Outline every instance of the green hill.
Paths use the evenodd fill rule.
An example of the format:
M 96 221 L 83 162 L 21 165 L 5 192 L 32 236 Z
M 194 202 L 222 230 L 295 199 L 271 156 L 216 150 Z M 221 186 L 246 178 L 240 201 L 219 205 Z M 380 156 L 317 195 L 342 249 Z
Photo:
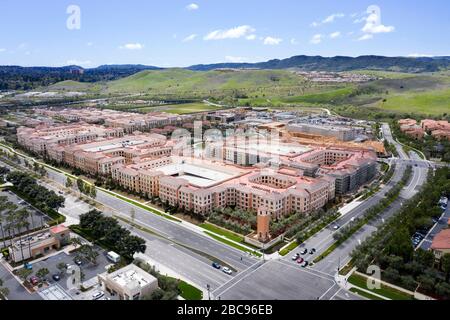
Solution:
M 203 72 L 198 72 L 182 69 L 168 69 L 166 70 L 144 71 L 123 79 L 107 83 L 106 88 L 107 93 L 131 93 L 135 92 L 156 93 L 160 94 L 167 93 L 201 92 L 206 93 L 212 91 L 243 90 L 262 88 L 296 86 L 304 84 L 304 79 L 288 71 L 280 70 L 218 70 Z

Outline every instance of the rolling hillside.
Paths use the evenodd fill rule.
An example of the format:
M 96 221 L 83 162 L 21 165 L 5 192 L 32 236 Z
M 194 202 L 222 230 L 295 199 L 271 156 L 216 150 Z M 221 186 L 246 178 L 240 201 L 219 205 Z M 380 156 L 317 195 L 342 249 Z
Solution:
M 197 72 L 183 69 L 168 69 L 156 71 L 144 71 L 126 78 L 107 83 L 105 90 L 109 93 L 127 93 L 134 92 L 157 93 L 169 93 L 200 92 L 207 93 L 211 91 L 220 91 L 263 88 L 278 87 L 299 86 L 305 83 L 304 79 L 288 71 L 280 70 L 238 70 Z

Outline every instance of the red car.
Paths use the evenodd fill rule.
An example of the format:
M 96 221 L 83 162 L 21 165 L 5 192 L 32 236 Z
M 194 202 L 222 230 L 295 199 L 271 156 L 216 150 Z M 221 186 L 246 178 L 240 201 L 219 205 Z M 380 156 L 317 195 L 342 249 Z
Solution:
M 300 264 L 304 262 L 304 259 L 303 258 L 299 258 L 297 261 L 298 264 Z
M 39 283 L 39 278 L 35 276 L 32 276 L 30 279 L 30 283 L 35 286 L 36 285 Z

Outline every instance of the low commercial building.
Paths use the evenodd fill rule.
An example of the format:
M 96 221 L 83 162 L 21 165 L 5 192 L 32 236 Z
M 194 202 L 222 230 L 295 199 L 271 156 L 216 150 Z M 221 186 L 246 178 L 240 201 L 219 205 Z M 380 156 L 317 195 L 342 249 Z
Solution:
M 364 130 L 360 128 L 354 127 L 325 124 L 318 125 L 314 124 L 302 123 L 294 123 L 287 126 L 287 131 L 294 134 L 299 133 L 313 135 L 317 135 L 336 138 L 341 141 L 352 141 L 356 139 L 358 135 L 363 134 Z
M 142 297 L 150 294 L 158 288 L 158 280 L 156 278 L 134 264 L 131 264 L 110 274 L 106 273 L 98 275 L 99 283 L 103 291 L 107 292 L 114 297 L 114 296 L 118 296 L 120 300 L 140 300 Z
M 9 249 L 10 255 L 13 261 L 17 263 L 26 260 L 36 258 L 39 256 L 45 256 L 54 250 L 58 250 L 63 246 L 69 244 L 70 240 L 70 230 L 63 225 L 59 225 L 44 231 L 37 232 L 13 239 L 11 247 Z

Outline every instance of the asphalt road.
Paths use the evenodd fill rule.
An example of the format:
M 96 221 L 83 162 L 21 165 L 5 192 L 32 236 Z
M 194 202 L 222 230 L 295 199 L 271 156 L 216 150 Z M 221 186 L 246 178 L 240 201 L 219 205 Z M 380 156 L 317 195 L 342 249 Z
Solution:
M 148 255 L 191 278 L 196 283 L 202 286 L 206 283 L 211 284 L 213 291 L 213 298 L 226 300 L 233 299 L 244 300 L 251 299 L 260 300 L 264 299 L 293 300 L 352 300 L 360 298 L 340 288 L 335 282 L 334 278 L 338 265 L 342 265 L 347 261 L 352 250 L 372 233 L 386 219 L 397 212 L 405 198 L 413 196 L 425 179 L 429 164 L 413 155 L 411 161 L 400 145 L 393 140 L 388 126 L 383 126 L 384 137 L 395 144 L 401 159 L 394 159 L 397 165 L 393 178 L 381 190 L 349 212 L 336 222 L 342 227 L 349 223 L 352 219 L 362 215 L 366 210 L 379 202 L 384 196 L 401 178 L 407 165 L 413 164 L 413 175 L 411 181 L 406 187 L 402 194 L 380 218 L 363 227 L 350 239 L 323 260 L 310 268 L 303 269 L 288 257 L 263 263 L 253 258 L 246 257 L 239 251 L 226 246 L 175 223 L 152 214 L 144 210 L 101 191 L 97 191 L 97 200 L 112 210 L 128 217 L 131 209 L 135 209 L 135 220 L 168 239 L 166 240 L 146 234 L 146 238 L 149 244 Z M 178 246 L 170 241 L 174 241 L 217 257 L 236 268 L 239 272 L 228 280 L 225 275 L 213 269 L 204 258 L 187 249 Z M 317 249 L 317 254 L 307 256 L 310 261 L 334 242 L 333 235 L 335 231 L 329 226 L 301 246 Z M 50 178 L 65 186 L 65 176 L 49 170 Z
M 401 159 L 392 159 L 396 164 L 396 170 L 392 178 L 380 191 L 351 210 L 333 224 L 320 232 L 292 252 L 292 254 L 278 260 L 266 262 L 263 266 L 240 275 L 214 292 L 216 299 L 219 295 L 222 299 L 278 299 L 313 300 L 317 299 L 326 300 L 356 300 L 361 298 L 343 289 L 335 282 L 334 277 L 339 267 L 345 265 L 350 259 L 350 253 L 383 223 L 400 209 L 405 199 L 412 197 L 426 180 L 429 163 L 421 160 L 417 155 L 411 155 L 411 160 L 399 144 L 393 140 L 389 127 L 383 126 L 383 130 L 387 139 L 397 147 Z M 385 194 L 401 180 L 407 165 L 413 165 L 413 173 L 410 181 L 400 196 L 380 217 L 366 225 L 324 259 L 313 266 L 303 269 L 295 262 L 291 260 L 291 256 L 305 248 L 309 249 L 314 248 L 318 251 L 313 255 L 308 254 L 302 257 L 311 261 L 334 243 L 333 235 L 335 231 L 332 226 L 337 223 L 342 227 L 351 222 L 352 219 L 363 215 L 366 210 L 375 205 L 383 198 Z
M 238 271 L 246 269 L 257 261 L 257 259 L 249 257 L 241 251 L 227 246 L 208 237 L 195 232 L 183 226 L 178 222 L 174 222 L 149 212 L 132 204 L 117 198 L 114 196 L 100 190 L 98 190 L 96 200 L 105 206 L 119 213 L 130 220 L 131 209 L 135 211 L 135 222 L 147 227 L 156 233 L 168 239 L 173 241 L 203 252 L 219 259 L 234 267 Z M 57 182 L 62 185 L 65 185 L 65 175 L 49 170 L 49 178 Z
M 0 277 L 3 281 L 3 287 L 9 288 L 9 293 L 7 297 L 10 300 L 43 300 L 38 294 L 31 294 L 17 281 L 3 265 L 4 264 L 0 263 Z
M 158 234 L 154 235 L 138 230 L 132 231 L 146 240 L 148 246 L 146 254 L 155 261 L 175 271 L 190 280 L 195 284 L 203 288 L 210 284 L 211 291 L 224 284 L 242 271 L 257 263 L 258 259 L 249 256 L 241 251 L 225 245 L 175 222 L 153 214 L 145 210 L 102 191 L 98 190 L 96 200 L 105 207 L 104 213 L 110 215 L 118 215 L 130 219 L 130 213 L 133 208 L 135 215 L 135 222 Z M 67 197 L 72 198 L 61 212 L 75 221 L 77 221 L 80 214 L 84 213 L 88 207 L 76 200 L 76 196 L 64 195 Z M 47 187 L 57 192 L 64 189 L 66 181 L 65 175 L 51 170 L 47 170 L 49 179 L 57 184 L 42 183 Z M 211 266 L 213 260 L 222 261 L 239 271 L 231 276 L 227 275 Z M 129 227 L 126 223 L 121 222 L 122 225 Z M 196 252 L 203 252 L 202 256 Z
M 433 226 L 424 239 L 419 245 L 418 248 L 422 248 L 423 250 L 427 250 L 431 247 L 434 237 L 442 230 L 447 228 L 450 220 L 450 206 L 448 205 L 446 210 L 440 218 L 438 222 Z

